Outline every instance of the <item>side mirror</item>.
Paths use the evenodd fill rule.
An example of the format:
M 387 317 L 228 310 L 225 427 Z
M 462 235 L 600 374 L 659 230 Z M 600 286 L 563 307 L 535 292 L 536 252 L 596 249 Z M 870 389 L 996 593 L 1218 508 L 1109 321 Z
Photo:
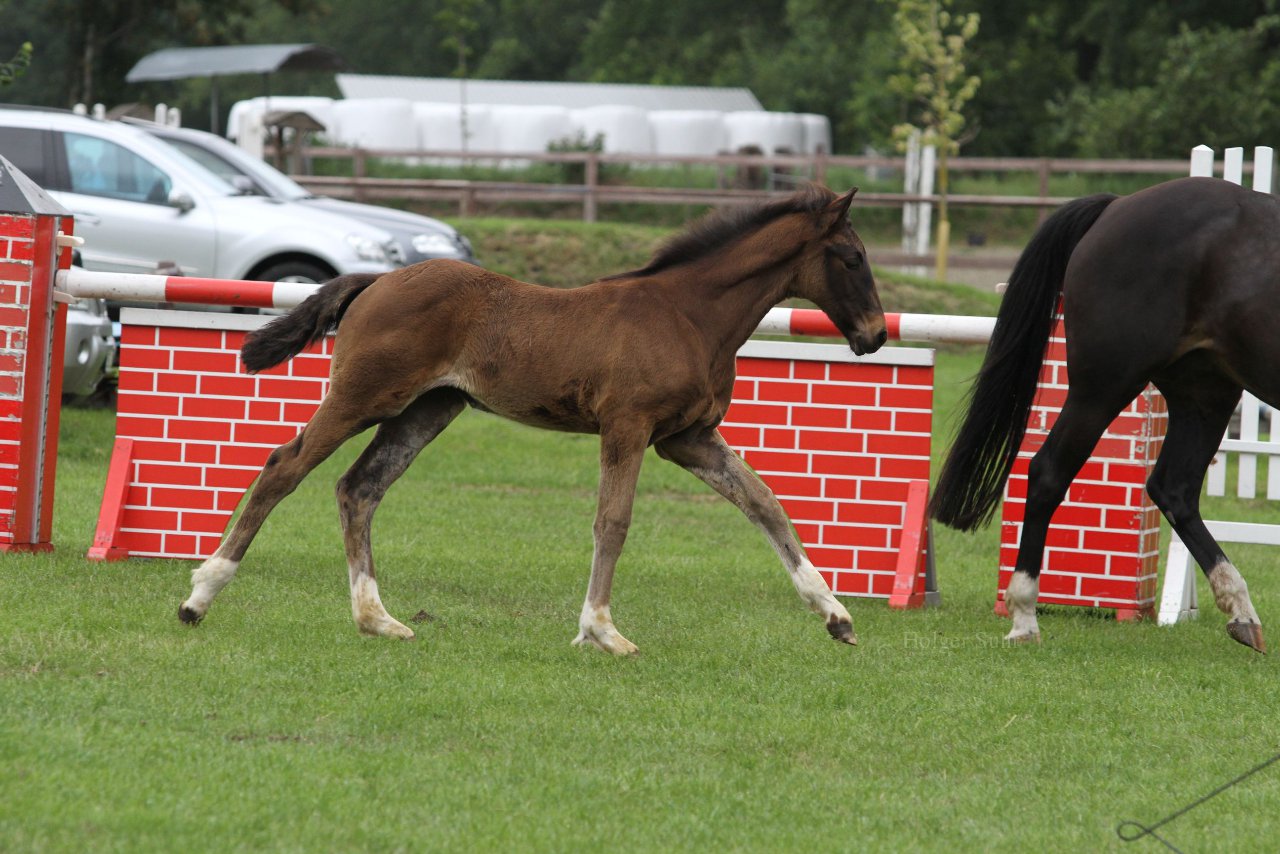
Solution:
M 235 175 L 230 177 L 229 182 L 239 195 L 259 195 L 261 194 L 252 179 L 245 175 Z
M 174 189 L 168 194 L 167 201 L 168 206 L 176 208 L 182 213 L 185 214 L 195 207 L 195 202 L 191 195 L 185 191 Z

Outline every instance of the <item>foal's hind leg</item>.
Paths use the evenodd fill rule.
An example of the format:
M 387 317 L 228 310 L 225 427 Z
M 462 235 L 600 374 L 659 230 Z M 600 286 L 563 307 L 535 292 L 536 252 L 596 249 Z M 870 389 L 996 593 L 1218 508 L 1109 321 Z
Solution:
M 332 395 L 324 400 L 311 420 L 297 436 L 271 453 L 249 496 L 242 512 L 215 552 L 192 573 L 192 593 L 179 607 L 179 619 L 193 625 L 203 619 L 213 599 L 233 578 L 246 551 L 272 509 L 296 488 L 303 478 L 344 442 L 362 429 L 359 414 L 343 404 L 334 403 Z
M 370 531 L 373 514 L 391 484 L 402 475 L 422 448 L 436 437 L 465 408 L 465 398 L 453 389 L 441 389 L 424 394 L 403 412 L 380 425 L 374 438 L 358 459 L 339 481 L 336 490 L 348 562 L 353 616 L 360 631 L 365 634 L 413 639 L 413 631 L 390 616 L 381 603 L 374 571 Z
M 1199 507 L 1200 494 L 1206 470 L 1216 452 L 1240 396 L 1240 389 L 1228 379 L 1187 359 L 1158 377 L 1156 383 L 1166 397 L 1169 410 L 1168 430 L 1159 458 L 1147 485 L 1148 492 L 1207 576 L 1218 608 L 1231 618 L 1226 629 L 1233 639 L 1260 652 L 1266 652 L 1260 621 L 1249 597 L 1246 583 L 1204 524 Z
M 678 464 L 702 480 L 740 509 L 765 535 L 783 562 L 800 597 L 811 610 L 823 617 L 828 631 L 834 639 L 853 645 L 857 643 L 849 613 L 836 599 L 821 576 L 806 556 L 783 509 L 772 492 L 727 445 L 715 429 L 696 429 L 659 442 L 655 447 L 660 456 Z

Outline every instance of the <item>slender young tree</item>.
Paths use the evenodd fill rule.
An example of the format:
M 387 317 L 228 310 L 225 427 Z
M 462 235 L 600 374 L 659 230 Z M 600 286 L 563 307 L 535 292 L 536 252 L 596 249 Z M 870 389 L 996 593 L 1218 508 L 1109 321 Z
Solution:
M 469 148 L 468 104 L 466 84 L 470 74 L 468 61 L 474 51 L 471 41 L 480 28 L 476 15 L 480 9 L 479 0 L 446 0 L 435 15 L 433 23 L 445 33 L 440 43 L 442 48 L 448 51 L 456 51 L 457 62 L 451 75 L 459 79 L 460 93 L 460 110 L 462 150 L 465 154 Z
M 908 98 L 919 119 L 919 124 L 904 123 L 894 128 L 894 135 L 902 144 L 914 131 L 920 131 L 922 145 L 936 145 L 938 154 L 938 203 L 937 246 L 935 277 L 945 280 L 950 233 L 948 202 L 948 157 L 973 135 L 967 132 L 964 108 L 977 92 L 981 79 L 966 72 L 965 47 L 978 31 L 979 17 L 977 13 L 951 13 L 951 0 L 897 0 L 894 28 L 902 49 L 900 73 L 890 80 L 894 89 Z

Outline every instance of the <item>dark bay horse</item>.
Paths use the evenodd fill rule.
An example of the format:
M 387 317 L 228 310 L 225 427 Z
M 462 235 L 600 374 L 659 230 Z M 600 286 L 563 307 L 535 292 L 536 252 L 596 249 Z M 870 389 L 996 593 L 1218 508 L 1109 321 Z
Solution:
M 848 222 L 852 197 L 815 186 L 784 199 L 709 217 L 669 242 L 645 267 L 566 291 L 535 286 L 455 261 L 429 261 L 380 276 L 345 276 L 329 282 L 293 311 L 248 336 L 241 352 L 246 368 L 254 372 L 282 363 L 336 327 L 329 393 L 299 436 L 272 452 L 237 521 L 211 557 L 193 572 L 193 591 L 178 611 L 184 623 L 200 622 L 217 593 L 229 582 L 269 512 L 341 444 L 372 425 L 378 428 L 370 444 L 337 485 L 355 623 L 363 633 L 411 639 L 414 632 L 385 612 L 376 585 L 370 542 L 371 517 L 386 491 L 422 449 L 468 405 L 538 427 L 600 435 L 601 469 L 590 580 L 576 640 L 620 655 L 637 651 L 613 626 L 609 604 L 614 569 L 628 530 L 637 478 L 647 446 L 693 473 L 742 510 L 764 533 L 783 562 L 803 602 L 822 617 L 833 639 L 856 644 L 851 618 L 808 560 L 775 496 L 724 443 L 716 429 L 731 401 L 737 351 L 770 308 L 789 297 L 808 298 L 824 309 L 858 355 L 877 350 L 887 338 L 884 318 L 864 245 Z
M 1264 653 L 1261 626 L 1242 577 L 1206 528 L 1198 506 L 1203 479 L 1244 388 L 1273 406 L 1280 406 L 1280 200 L 1209 177 L 1169 181 L 1125 197 L 1102 195 L 1079 199 L 1062 207 L 1042 225 L 1021 255 L 1009 281 L 988 351 L 931 505 L 933 515 L 947 525 L 970 531 L 990 521 L 1022 440 L 1060 293 L 1065 317 L 1069 391 L 1060 416 L 1031 462 L 1021 542 L 1006 602 L 1014 621 L 1008 640 L 1039 640 L 1035 608 L 1047 528 L 1067 489 L 1109 423 L 1151 381 L 1167 398 L 1169 422 L 1163 447 L 1146 490 L 1206 574 L 1231 638 Z

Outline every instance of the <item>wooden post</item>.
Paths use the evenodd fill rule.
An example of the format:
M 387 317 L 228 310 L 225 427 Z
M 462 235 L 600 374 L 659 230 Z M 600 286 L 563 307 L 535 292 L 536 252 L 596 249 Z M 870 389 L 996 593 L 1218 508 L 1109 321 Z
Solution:
M 585 193 L 583 207 L 584 222 L 596 223 L 598 215 L 598 206 L 597 191 L 599 180 L 599 162 L 598 155 L 594 152 L 587 152 L 585 166 Z
M 353 150 L 353 160 L 354 196 L 356 200 L 362 202 L 366 201 L 363 180 L 367 175 L 367 165 L 366 161 L 367 153 L 363 148 L 358 148 Z

